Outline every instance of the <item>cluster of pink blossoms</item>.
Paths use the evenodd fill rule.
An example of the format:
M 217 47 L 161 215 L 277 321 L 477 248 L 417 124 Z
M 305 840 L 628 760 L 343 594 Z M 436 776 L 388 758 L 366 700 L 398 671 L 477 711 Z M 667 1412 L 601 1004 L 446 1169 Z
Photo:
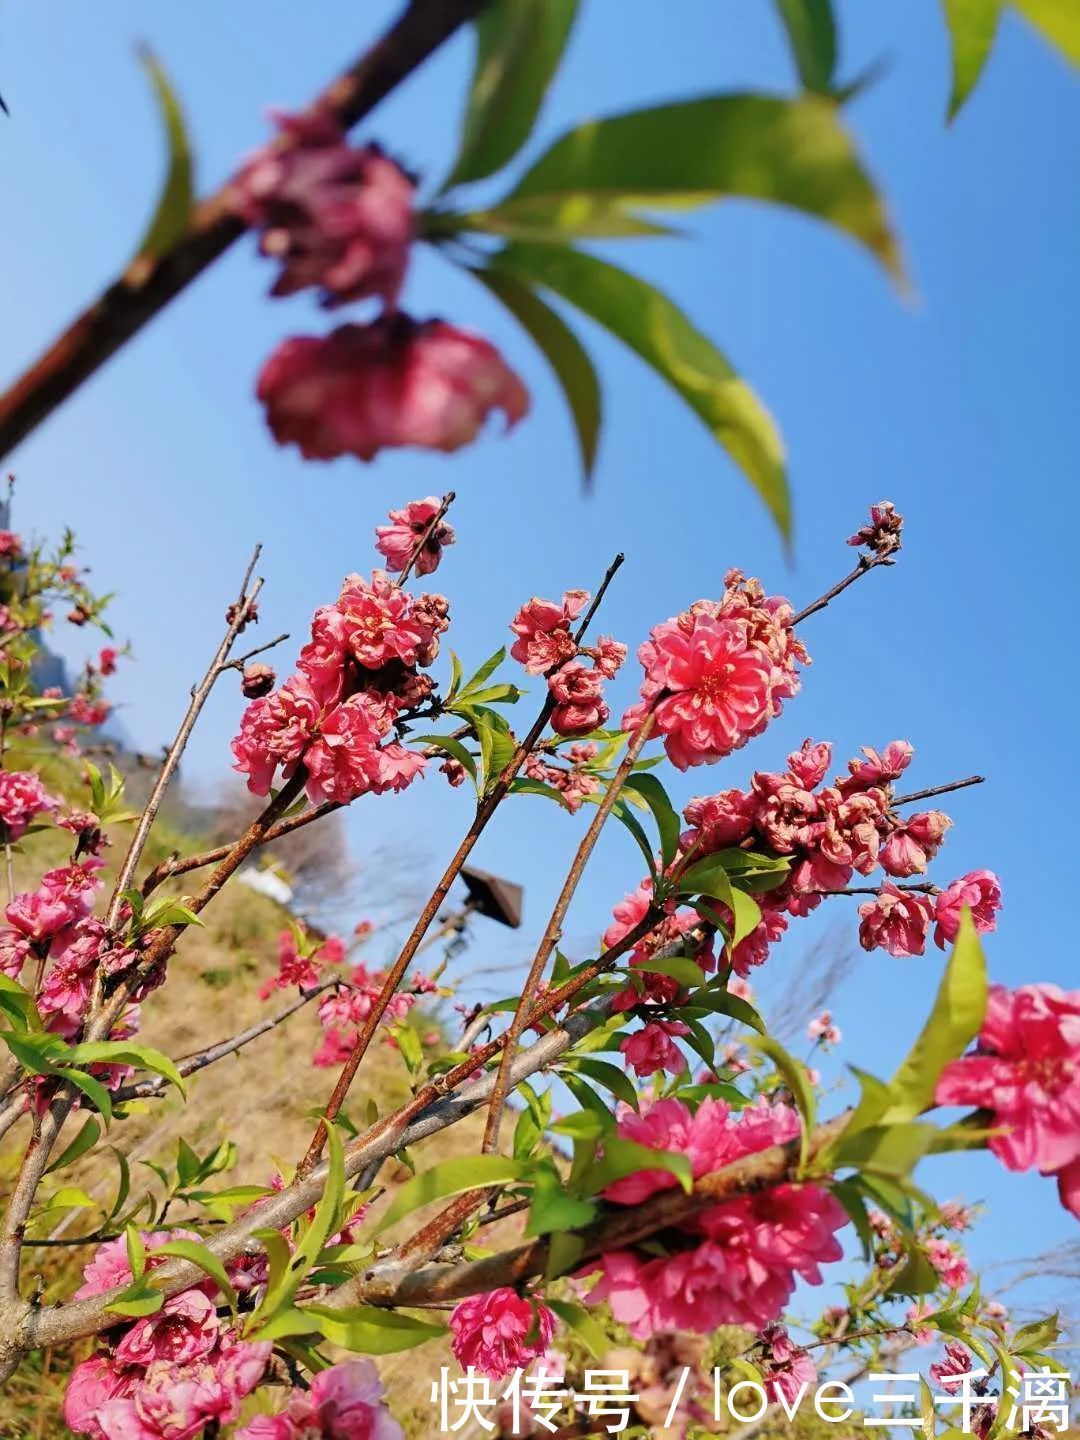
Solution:
M 640 701 L 623 716 L 623 729 L 634 730 L 650 712 L 670 759 L 680 770 L 720 760 L 761 733 L 800 687 L 798 667 L 809 663 L 809 656 L 792 628 L 793 610 L 784 598 L 766 596 L 759 582 L 733 569 L 725 577 L 725 592 L 719 601 L 698 601 L 687 610 L 655 627 L 637 652 L 645 671 Z
M 939 1105 L 975 1106 L 989 1112 L 989 1125 L 1003 1132 L 990 1137 L 989 1148 L 1010 1171 L 1033 1169 L 1056 1176 L 1062 1204 L 1080 1219 L 1080 991 L 1065 991 L 1051 984 L 1034 984 L 1011 991 L 1000 985 L 991 986 L 986 1015 L 974 1053 L 951 1062 L 939 1078 L 935 1098 Z
M 454 529 L 442 519 L 436 521 L 442 502 L 436 497 L 430 496 L 424 499 L 412 501 L 400 509 L 389 511 L 390 525 L 376 526 L 376 548 L 385 557 L 387 570 L 393 574 L 401 574 L 413 561 L 417 575 L 429 575 L 438 567 L 444 547 L 455 543 Z
M 909 764 L 914 750 L 907 741 L 892 741 L 880 751 L 867 748 L 830 787 L 822 784 L 832 761 L 832 746 L 807 740 L 789 758 L 786 772 L 755 772 L 749 791 L 733 789 L 694 799 L 683 812 L 689 828 L 682 836 L 682 849 L 698 859 L 721 849 L 740 847 L 790 858 L 792 868 L 781 886 L 757 896 L 762 909 L 761 925 L 735 948 L 731 963 L 741 976 L 767 958 L 768 948 L 787 929 L 787 916 L 803 916 L 820 904 L 825 894 L 844 890 L 856 873 L 865 877 L 880 867 L 889 877 L 905 878 L 923 874 L 938 851 L 952 822 L 943 812 L 933 810 L 902 817 L 895 813 L 893 785 Z M 974 871 L 932 898 L 885 881 L 875 897 L 860 908 L 860 939 L 864 949 L 884 948 L 893 956 L 922 954 L 932 926 L 940 947 L 955 939 L 963 906 L 970 905 L 979 930 L 992 931 L 1001 901 L 998 879 L 989 871 Z
M 361 964 L 356 964 L 336 991 L 327 994 L 318 1005 L 318 1017 L 323 1030 L 323 1038 L 313 1057 L 314 1066 L 325 1067 L 341 1065 L 349 1057 L 360 1030 L 367 1021 L 384 987 L 387 974 L 382 971 L 370 972 Z M 396 990 L 384 1013 L 381 1023 L 388 1026 L 403 1020 L 421 997 L 435 992 L 438 986 L 428 977 L 418 974 L 410 977 L 410 988 Z
M 365 1358 L 346 1361 L 315 1374 L 307 1391 L 294 1390 L 285 1409 L 276 1415 L 256 1417 L 236 1433 L 236 1440 L 402 1440 L 403 1432 L 383 1403 L 384 1387 L 373 1362 Z
M 448 626 L 448 603 L 441 595 L 410 596 L 378 569 L 369 581 L 358 575 L 347 576 L 336 603 L 319 608 L 312 621 L 312 639 L 300 652 L 295 673 L 276 690 L 250 702 L 232 746 L 237 770 L 248 775 L 248 788 L 257 795 L 267 794 L 278 770 L 286 781 L 303 765 L 307 794 L 313 803 L 347 804 L 361 794 L 403 790 L 425 769 L 425 757 L 393 740 L 396 722 L 421 705 L 435 689 L 431 678 L 418 672 L 435 661 L 439 636 Z
M 812 1284 L 821 1283 L 820 1264 L 841 1258 L 842 1251 L 834 1233 L 848 1221 L 843 1209 L 830 1193 L 816 1184 L 782 1184 L 764 1191 L 736 1196 L 707 1209 L 678 1227 L 686 1243 L 659 1257 L 625 1249 L 604 1254 L 599 1263 L 600 1278 L 588 1297 L 594 1302 L 609 1301 L 614 1316 L 640 1339 L 665 1328 L 709 1333 L 724 1323 L 763 1327 L 777 1318 L 793 1293 L 796 1274 Z M 793 1139 L 800 1133 L 798 1114 L 786 1104 L 757 1103 L 735 1114 L 723 1102 L 707 1099 L 693 1112 L 678 1099 L 658 1100 L 640 1113 L 622 1113 L 617 1134 L 653 1149 L 675 1151 L 690 1158 L 695 1180 L 742 1157 Z M 618 1204 L 637 1205 L 653 1194 L 679 1183 L 668 1171 L 644 1170 L 609 1185 L 604 1196 Z
M 594 742 L 580 742 L 568 747 L 560 756 L 570 764 L 558 765 L 533 752 L 525 760 L 522 773 L 529 778 L 551 786 L 559 792 L 562 802 L 571 813 L 577 813 L 585 799 L 600 789 L 600 777 L 589 768 L 599 753 L 599 748 Z
M 214 1298 L 217 1288 L 209 1281 L 168 1298 L 157 1312 L 131 1323 L 117 1341 L 74 1368 L 64 1400 L 64 1420 L 73 1433 L 96 1440 L 191 1440 L 210 1426 L 230 1423 L 238 1418 L 242 1400 L 259 1385 L 272 1351 L 271 1342 L 244 1342 L 219 1319 Z M 74 1293 L 77 1299 L 96 1295 L 132 1281 L 124 1239 L 103 1244 L 84 1271 L 84 1284 Z M 185 1231 L 144 1234 L 148 1270 L 160 1262 L 153 1251 L 170 1240 L 198 1238 Z
M 6 828 L 6 839 L 13 843 L 20 839 L 37 816 L 43 813 L 55 813 L 62 802 L 47 792 L 37 773 L 0 770 L 0 819 Z
M 256 155 L 239 173 L 232 184 L 232 206 L 246 223 L 259 229 L 262 253 L 283 263 L 272 293 L 286 296 L 307 288 L 319 289 L 326 307 L 378 297 L 385 311 L 368 324 L 345 324 L 325 337 L 295 337 L 285 341 L 265 363 L 256 389 L 278 444 L 296 443 L 306 458 L 330 459 L 347 453 L 367 462 L 385 447 L 414 446 L 451 452 L 472 440 L 492 410 L 502 410 L 511 426 L 527 412 L 529 395 L 490 342 L 439 320 L 419 322 L 396 309 L 414 235 L 414 181 L 376 146 L 351 147 L 336 120 L 324 112 L 311 112 L 279 119 L 284 139 Z
M 556 1316 L 542 1302 L 519 1296 L 513 1289 L 502 1287 L 487 1293 L 468 1297 L 456 1306 L 450 1317 L 451 1342 L 454 1354 L 464 1370 L 471 1367 L 481 1374 L 500 1381 L 514 1369 L 523 1368 L 547 1350 L 556 1329 Z
M 560 603 L 534 597 L 519 609 L 510 626 L 516 638 L 509 654 L 531 674 L 546 674 L 553 706 L 551 724 L 556 733 L 566 736 L 583 736 L 603 726 L 610 712 L 603 698 L 603 681 L 613 678 L 626 659 L 627 647 L 609 636 L 600 636 L 595 646 L 579 646 L 570 628 L 590 598 L 588 592 L 581 590 L 566 591 Z M 550 778 L 534 770 L 533 778 Z
M 345 956 L 345 944 L 338 936 L 331 936 L 314 949 L 302 948 L 295 931 L 289 927 L 278 935 L 278 972 L 261 986 L 258 998 L 265 1000 L 276 990 L 297 987 L 302 990 L 313 988 L 320 983 L 322 967 L 340 964 Z

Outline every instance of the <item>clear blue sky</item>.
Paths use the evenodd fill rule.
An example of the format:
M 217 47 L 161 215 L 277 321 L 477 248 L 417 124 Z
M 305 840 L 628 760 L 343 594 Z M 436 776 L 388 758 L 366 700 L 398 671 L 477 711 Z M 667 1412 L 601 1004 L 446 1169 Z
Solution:
M 751 766 L 775 767 L 804 734 L 835 740 L 840 762 L 860 746 L 909 736 L 919 751 L 911 776 L 921 786 L 981 770 L 991 784 L 956 797 L 941 877 L 988 865 L 1003 876 L 1007 909 L 987 949 L 997 979 L 1078 981 L 1071 927 L 1071 808 L 1060 821 L 1053 795 L 1071 779 L 1077 685 L 1072 670 L 1074 481 L 1078 460 L 1075 347 L 1080 328 L 1075 270 L 1080 196 L 1074 173 L 1080 90 L 1062 61 L 1010 15 L 982 88 L 951 131 L 941 123 L 948 86 L 947 46 L 936 0 L 874 5 L 842 3 L 846 75 L 884 56 L 887 75 L 850 110 L 850 121 L 887 196 L 915 276 L 917 299 L 905 303 L 852 243 L 794 215 L 732 203 L 693 218 L 693 241 L 641 241 L 616 253 L 679 299 L 758 387 L 779 419 L 791 450 L 798 544 L 790 566 L 762 509 L 697 422 L 612 340 L 587 333 L 607 386 L 607 420 L 594 495 L 582 496 L 568 423 L 541 361 L 485 295 L 433 254 L 417 255 L 405 303 L 481 329 L 499 343 L 533 388 L 535 414 L 508 440 L 493 434 L 452 460 L 409 453 L 315 467 L 273 447 L 252 394 L 256 369 L 280 337 L 327 324 L 308 299 L 268 303 L 269 270 L 243 242 L 116 359 L 15 456 L 21 529 L 75 527 L 102 588 L 118 590 L 113 622 L 138 655 L 114 685 L 128 731 L 147 750 L 165 741 L 210 651 L 252 541 L 265 542 L 264 633 L 303 632 L 313 607 L 333 597 L 343 573 L 371 565 L 370 531 L 391 503 L 455 486 L 459 544 L 438 576 L 455 604 L 454 648 L 475 664 L 507 638 L 506 622 L 526 595 L 594 584 L 614 550 L 629 558 L 602 625 L 634 646 L 652 624 L 718 587 L 733 563 L 803 603 L 840 575 L 852 556 L 842 543 L 871 500 L 890 496 L 908 517 L 907 545 L 896 569 L 873 577 L 806 629 L 815 660 L 801 698 L 752 750 L 674 786 L 680 796 L 745 781 Z M 8 5 L 0 15 L 0 84 L 13 116 L 0 124 L 0 273 L 5 277 L 0 380 L 14 375 L 126 260 L 145 224 L 161 163 L 156 119 L 133 50 L 148 39 L 183 96 L 205 188 L 266 136 L 265 106 L 298 107 L 373 36 L 395 6 L 236 0 L 220 7 L 111 3 Z M 791 88 L 790 64 L 767 0 L 588 1 L 568 64 L 542 120 L 537 147 L 577 120 L 645 102 L 735 88 Z M 498 819 L 477 860 L 527 885 L 527 931 L 479 936 L 469 963 L 525 958 L 561 878 L 559 864 L 583 824 L 525 797 Z M 866 957 L 833 1007 L 849 1038 L 844 1057 L 882 1073 L 898 1058 L 926 1012 L 941 963 L 937 951 L 919 961 Z M 435 182 L 448 165 L 471 52 L 461 37 L 380 110 L 363 131 Z M 1038 1249 L 1071 1232 L 1048 1182 L 1004 1177 L 979 1158 L 941 1175 L 942 1187 L 993 1198 L 998 1211 L 971 1244 L 976 1259 Z M 414 848 L 432 878 L 468 821 L 468 798 L 432 776 L 402 799 L 359 804 L 349 824 L 359 854 L 384 841 Z M 569 947 L 581 954 L 640 868 L 623 834 L 607 836 L 572 918 Z M 241 701 L 235 692 L 217 696 L 189 753 L 188 774 L 211 786 L 224 776 Z M 782 988 L 825 925 L 853 944 L 855 915 L 836 911 L 800 926 L 772 959 L 760 991 Z M 629 698 L 636 666 L 615 697 Z

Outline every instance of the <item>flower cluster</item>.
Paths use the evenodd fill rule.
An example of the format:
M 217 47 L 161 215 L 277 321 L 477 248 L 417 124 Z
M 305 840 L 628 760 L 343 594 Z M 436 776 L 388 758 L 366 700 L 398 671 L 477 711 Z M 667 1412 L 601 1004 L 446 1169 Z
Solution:
M 384 1386 L 372 1361 L 365 1358 L 349 1360 L 318 1372 L 307 1390 L 294 1390 L 285 1409 L 277 1414 L 257 1416 L 236 1433 L 236 1440 L 324 1440 L 402 1440 L 403 1432 L 383 1403 Z
M 526 777 L 547 785 L 558 791 L 562 803 L 572 813 L 577 813 L 586 797 L 597 793 L 600 787 L 600 777 L 589 768 L 599 755 L 599 748 L 594 742 L 579 742 L 568 747 L 561 757 L 569 762 L 568 766 L 557 765 L 532 752 L 525 760 L 523 772 Z
M 811 1283 L 821 1283 L 820 1264 L 841 1258 L 842 1251 L 834 1233 L 847 1222 L 840 1204 L 818 1184 L 785 1184 L 758 1193 L 742 1194 L 704 1210 L 677 1227 L 682 1241 L 663 1256 L 626 1250 L 604 1253 L 599 1263 L 600 1278 L 588 1296 L 592 1302 L 608 1301 L 616 1318 L 638 1338 L 668 1328 L 708 1332 L 723 1324 L 765 1326 L 778 1317 L 794 1290 L 796 1275 Z M 639 1114 L 623 1113 L 618 1120 L 618 1136 L 657 1150 L 675 1151 L 689 1158 L 696 1180 L 745 1156 L 797 1137 L 801 1125 L 796 1111 L 783 1104 L 758 1103 L 734 1114 L 724 1102 L 707 1099 L 693 1112 L 679 1100 L 669 1099 L 652 1103 Z M 667 1170 L 644 1170 L 608 1185 L 605 1197 L 622 1205 L 637 1205 L 655 1193 L 679 1184 Z
M 972 1105 L 990 1112 L 989 1123 L 994 1130 L 988 1146 L 1009 1170 L 1034 1169 L 1057 1178 L 1062 1204 L 1080 1219 L 1080 991 L 1065 991 L 1051 984 L 1032 984 L 1011 991 L 1000 985 L 991 986 L 986 1015 L 974 1053 L 949 1063 L 937 1083 L 936 1100 L 941 1105 Z
M 725 578 L 725 592 L 719 601 L 698 601 L 685 611 L 655 627 L 637 652 L 645 672 L 640 701 L 623 715 L 623 728 L 634 729 L 651 713 L 670 760 L 681 770 L 721 759 L 763 731 L 800 687 L 798 667 L 809 663 L 808 654 L 792 628 L 793 610 L 784 598 L 766 596 L 759 582 L 731 569 Z
M 37 816 L 43 813 L 55 813 L 62 802 L 47 792 L 39 776 L 32 772 L 0 771 L 0 818 L 6 829 L 6 839 L 13 843 L 20 839 Z
M 524 1367 L 548 1348 L 556 1328 L 556 1318 L 552 1311 L 540 1302 L 521 1297 L 512 1289 L 504 1287 L 490 1292 L 469 1297 L 456 1306 L 450 1317 L 451 1341 L 454 1354 L 464 1370 L 471 1365 L 478 1373 L 500 1381 L 513 1370 Z
M 96 1440 L 190 1440 L 208 1427 L 236 1421 L 243 1400 L 260 1382 L 273 1349 L 270 1342 L 245 1342 L 218 1318 L 213 1281 L 169 1297 L 157 1311 L 132 1323 L 109 1347 L 77 1365 L 71 1376 L 64 1400 L 64 1420 L 73 1433 Z M 84 1283 L 75 1298 L 87 1298 L 132 1281 L 124 1239 L 104 1243 L 84 1271 Z M 153 1252 L 172 1239 L 193 1239 L 188 1231 L 144 1233 L 148 1271 L 161 1261 Z
M 313 803 L 347 804 L 361 794 L 403 790 L 425 769 L 425 757 L 393 740 L 395 723 L 430 696 L 434 683 L 418 669 L 431 664 L 438 652 L 438 636 L 448 627 L 448 603 L 439 595 L 410 596 L 378 569 L 369 581 L 356 574 L 346 577 L 338 601 L 315 612 L 310 642 L 301 650 L 296 672 L 276 690 L 250 702 L 232 746 L 237 770 L 248 776 L 248 788 L 257 795 L 267 794 L 278 770 L 287 781 L 302 765 L 307 793 Z
M 359 1032 L 368 1020 L 384 988 L 387 975 L 382 971 L 369 972 L 362 964 L 356 964 L 339 987 L 321 1000 L 318 1007 L 318 1016 L 323 1032 L 322 1040 L 313 1057 L 314 1066 L 325 1067 L 340 1065 L 349 1057 Z M 422 974 L 410 976 L 410 988 L 397 990 L 390 1000 L 381 1022 L 387 1026 L 402 1021 L 420 998 L 436 992 L 435 982 Z
M 740 847 L 790 859 L 790 870 L 781 885 L 758 896 L 763 918 L 756 930 L 736 947 L 731 961 L 740 976 L 766 959 L 769 947 L 786 929 L 789 916 L 804 916 L 828 894 L 843 891 L 856 873 L 866 877 L 879 868 L 889 877 L 905 878 L 924 874 L 953 822 L 942 811 L 932 810 L 901 817 L 894 808 L 894 784 L 910 763 L 914 750 L 907 741 L 892 741 L 880 751 L 867 747 L 830 786 L 822 784 L 833 759 L 831 744 L 807 740 L 789 758 L 784 772 L 755 772 L 749 790 L 731 789 L 692 800 L 683 814 L 689 828 L 681 838 L 683 850 L 699 858 L 722 849 Z M 893 956 L 922 954 L 933 925 L 939 946 L 955 939 L 963 906 L 970 906 L 980 931 L 993 930 L 1001 891 L 993 872 L 977 870 L 933 897 L 885 880 L 874 897 L 860 908 L 860 940 L 865 949 L 883 948 Z
M 339 937 L 331 936 L 321 942 L 308 942 L 292 927 L 278 933 L 278 972 L 263 984 L 259 991 L 259 998 L 265 1000 L 277 989 L 288 989 L 295 985 L 301 990 L 311 989 L 320 983 L 320 971 L 324 966 L 340 964 L 345 956 L 345 945 Z
M 534 597 L 519 609 L 510 626 L 516 638 L 509 653 L 531 674 L 546 674 L 552 703 L 551 725 L 557 734 L 574 737 L 586 735 L 604 725 L 610 712 L 603 698 L 603 681 L 613 678 L 626 659 L 626 646 L 608 636 L 602 636 L 592 648 L 579 646 L 570 628 L 589 599 L 588 591 L 574 590 L 564 593 L 561 603 Z M 548 779 L 548 775 L 534 774 L 534 778 Z M 587 657 L 592 663 L 587 665 L 581 657 Z
M 279 118 L 283 138 L 254 156 L 237 175 L 230 190 L 234 211 L 248 224 L 259 229 L 262 253 L 283 263 L 271 293 L 281 296 L 316 287 L 328 308 L 373 297 L 382 301 L 385 311 L 368 324 L 347 323 L 325 337 L 306 336 L 287 339 L 264 364 L 256 389 L 278 444 L 295 443 L 307 459 L 331 459 L 348 453 L 368 462 L 384 447 L 414 446 L 451 452 L 472 440 L 492 410 L 503 410 L 511 426 L 528 411 L 528 393 L 488 341 L 437 319 L 419 323 L 396 308 L 414 236 L 414 181 L 377 146 L 351 147 L 335 118 L 322 111 Z

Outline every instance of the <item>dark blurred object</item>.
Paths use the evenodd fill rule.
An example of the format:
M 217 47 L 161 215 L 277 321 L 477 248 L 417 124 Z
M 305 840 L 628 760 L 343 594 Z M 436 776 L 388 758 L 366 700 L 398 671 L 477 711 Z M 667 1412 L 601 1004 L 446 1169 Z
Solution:
M 469 895 L 468 909 L 516 929 L 521 925 L 523 891 L 521 886 L 471 867 L 464 867 L 460 873 Z

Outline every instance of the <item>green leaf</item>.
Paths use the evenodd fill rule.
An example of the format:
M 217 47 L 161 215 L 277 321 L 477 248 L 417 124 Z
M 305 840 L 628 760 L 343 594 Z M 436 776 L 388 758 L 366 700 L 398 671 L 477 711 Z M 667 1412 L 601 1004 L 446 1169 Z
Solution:
M 475 22 L 477 45 L 475 68 L 458 158 L 444 187 L 485 178 L 506 165 L 526 142 L 532 130 L 545 95 L 561 60 L 577 10 L 577 0 L 498 0 L 483 10 Z
M 1038 1352 L 1044 1350 L 1053 1342 L 1057 1340 L 1061 1332 L 1059 1320 L 1059 1312 L 1055 1311 L 1052 1315 L 1023 1325 L 1011 1336 L 1011 1347 L 1014 1354 L 1023 1355 L 1027 1352 Z
M 710 987 L 703 993 L 693 996 L 693 1008 L 700 1008 L 727 1015 L 761 1034 L 767 1033 L 765 1023 L 755 1007 L 741 997 L 733 994 L 722 983 Z
M 837 60 L 837 35 L 835 18 L 832 11 L 831 0 L 777 0 L 777 8 L 788 35 L 800 80 L 806 90 L 827 95 L 831 91 L 833 74 Z
M 141 255 L 160 256 L 173 247 L 187 229 L 193 202 L 193 165 L 183 117 L 176 95 L 165 72 L 149 50 L 143 49 L 140 58 L 154 91 L 164 126 L 168 153 L 168 165 L 165 179 L 152 220 L 137 253 Z
M 942 0 L 950 37 L 952 53 L 952 87 L 948 110 L 949 120 L 956 116 L 977 84 L 994 46 L 1002 7 L 1002 0 Z
M 48 1198 L 44 1209 L 50 1210 L 83 1208 L 92 1206 L 97 1202 L 81 1188 L 73 1186 L 66 1186 L 60 1188 Z
M 693 1173 L 689 1157 L 683 1154 L 656 1149 L 612 1135 L 606 1135 L 603 1144 L 603 1152 L 586 1176 L 587 1193 L 595 1194 L 622 1177 L 643 1170 L 664 1170 L 676 1176 L 685 1192 L 690 1193 L 693 1187 Z
M 39 1031 L 43 1028 L 41 1019 L 31 994 L 20 984 L 6 976 L 0 974 L 0 1010 L 22 1031 L 30 1030 Z
M 946 966 L 932 1012 L 918 1039 L 889 1086 L 893 1102 L 879 1120 L 883 1125 L 912 1119 L 932 1103 L 938 1079 L 946 1064 L 961 1055 L 980 1030 L 985 1014 L 987 999 L 986 965 L 978 935 L 969 912 L 965 908 L 955 944 Z
M 680 236 L 683 232 L 671 226 L 633 214 L 615 199 L 607 204 L 578 196 L 560 197 L 556 195 L 521 199 L 508 199 L 493 207 L 456 216 L 443 215 L 434 217 L 432 228 L 436 235 L 451 227 L 544 244 L 561 244 L 580 239 Z
M 591 359 L 575 334 L 557 313 L 542 301 L 528 285 L 521 283 L 510 274 L 491 269 L 477 269 L 470 272 L 495 295 L 524 328 L 549 363 L 570 410 L 581 456 L 584 477 L 587 483 L 591 478 L 595 462 L 602 415 L 602 402 L 599 382 Z
M 830 1152 L 830 1163 L 849 1165 L 871 1173 L 903 1180 L 911 1173 L 918 1161 L 931 1151 L 941 1133 L 937 1127 L 927 1123 L 911 1122 L 868 1127 L 848 1136 L 847 1131 Z
M 485 661 L 464 685 L 459 694 L 459 698 L 463 700 L 475 696 L 476 692 L 482 689 L 484 684 L 505 660 L 507 651 L 505 647 L 501 647 Z
M 61 1067 L 56 1070 L 56 1074 L 62 1077 L 79 1090 L 91 1101 L 102 1115 L 107 1126 L 112 1121 L 112 1102 L 107 1088 L 98 1080 L 82 1071 L 76 1069 Z
M 816 1118 L 817 1102 L 804 1065 L 793 1057 L 775 1038 L 768 1035 L 755 1035 L 748 1038 L 746 1043 L 761 1051 L 770 1059 L 784 1080 L 802 1117 L 803 1125 L 800 1141 L 801 1164 L 805 1165 L 807 1157 L 809 1140 Z
M 155 1254 L 185 1259 L 198 1267 L 216 1283 L 231 1311 L 236 1314 L 237 1298 L 222 1261 L 204 1245 L 189 1239 L 176 1239 L 155 1248 Z
M 549 1162 L 538 1167 L 535 1175 L 531 1203 L 524 1235 L 528 1238 L 559 1232 L 580 1230 L 594 1219 L 597 1212 L 597 1204 L 568 1194 L 554 1165 Z
M 152 1289 L 140 1282 L 124 1291 L 111 1302 L 104 1307 L 107 1313 L 113 1313 L 132 1318 L 139 1318 L 155 1313 L 163 1307 L 165 1297 L 161 1292 Z
M 761 910 L 756 901 L 743 890 L 735 888 L 720 855 L 713 855 L 690 866 L 680 878 L 678 890 L 687 894 L 701 893 L 718 899 L 732 911 L 735 922 L 731 942 L 733 948 L 750 934 L 761 923 Z
M 495 1155 L 479 1155 L 461 1159 L 449 1160 L 415 1176 L 398 1190 L 373 1233 L 381 1233 L 417 1209 L 440 1199 L 520 1178 L 528 1173 L 530 1167 L 522 1162 Z
M 653 850 L 649 838 L 641 824 L 633 814 L 625 801 L 621 797 L 615 801 L 610 813 L 626 828 L 635 839 L 646 862 L 650 875 L 656 877 L 656 866 Z M 597 795 L 584 797 L 589 800 L 601 798 Z
M 705 986 L 706 978 L 700 967 L 692 960 L 685 956 L 670 956 L 645 960 L 633 966 L 633 970 L 640 970 L 668 976 L 677 980 L 680 985 L 695 991 Z
M 635 792 L 643 798 L 651 810 L 659 830 L 661 842 L 660 851 L 664 870 L 672 863 L 678 850 L 680 833 L 682 828 L 679 815 L 675 810 L 662 783 L 653 775 L 637 773 L 629 775 L 625 782 L 625 789 Z
M 544 1303 L 574 1332 L 594 1358 L 603 1359 L 613 1345 L 611 1340 L 593 1314 L 582 1306 L 571 1302 L 545 1297 Z
M 415 746 L 426 745 L 439 748 L 461 764 L 476 785 L 477 778 L 476 764 L 472 755 L 461 741 L 453 737 L 432 734 L 410 737 Z
M 635 1089 L 626 1072 L 609 1062 L 586 1056 L 575 1056 L 564 1062 L 563 1068 L 586 1076 L 610 1091 L 634 1110 L 638 1110 L 638 1097 Z
M 567 247 L 514 244 L 493 257 L 493 269 L 514 274 L 525 283 L 537 282 L 558 294 L 606 328 L 648 363 L 687 403 L 750 480 L 767 505 L 786 539 L 791 537 L 791 516 L 782 442 L 773 421 L 756 395 L 709 339 L 697 329 L 675 304 L 646 282 L 602 260 Z
M 134 1224 L 128 1224 L 125 1229 L 125 1244 L 128 1262 L 134 1281 L 138 1281 L 144 1273 L 146 1264 L 146 1255 L 145 1246 L 140 1232 Z
M 323 1336 L 332 1344 L 355 1353 L 377 1355 L 390 1354 L 413 1348 L 447 1333 L 447 1326 L 417 1319 L 400 1312 L 362 1306 L 349 1309 L 333 1309 L 323 1306 L 313 1305 L 304 1308 L 301 1314 L 314 1320 Z
M 889 1293 L 910 1296 L 915 1296 L 934 1293 L 940 1284 L 939 1276 L 922 1249 L 913 1244 L 908 1247 L 906 1261 L 889 1281 L 887 1288 Z
M 72 1163 L 90 1150 L 100 1137 L 101 1128 L 97 1120 L 91 1117 L 85 1123 L 77 1136 L 67 1147 L 48 1167 L 45 1173 L 49 1174 Z
M 160 1051 L 150 1046 L 129 1041 L 101 1041 L 83 1043 L 69 1047 L 64 1056 L 65 1060 L 73 1064 L 93 1064 L 97 1063 L 134 1065 L 161 1075 L 184 1093 L 184 1082 L 174 1062 Z
M 1074 64 L 1080 66 L 1080 9 L 1073 0 L 1011 0 L 1014 6 L 1032 26 L 1038 30 Z
M 464 707 L 468 712 L 468 716 L 472 722 L 480 745 L 483 777 L 481 792 L 486 794 L 505 769 L 515 753 L 516 745 L 506 720 L 496 712 L 483 708 L 472 709 Z
M 730 93 L 651 107 L 581 125 L 558 140 L 523 177 L 510 198 L 574 195 L 608 208 L 614 199 L 630 209 L 695 205 L 733 196 L 782 204 L 826 221 L 859 240 L 899 278 L 903 265 L 882 201 L 861 162 L 833 101 L 812 94 L 793 99 L 757 93 Z

